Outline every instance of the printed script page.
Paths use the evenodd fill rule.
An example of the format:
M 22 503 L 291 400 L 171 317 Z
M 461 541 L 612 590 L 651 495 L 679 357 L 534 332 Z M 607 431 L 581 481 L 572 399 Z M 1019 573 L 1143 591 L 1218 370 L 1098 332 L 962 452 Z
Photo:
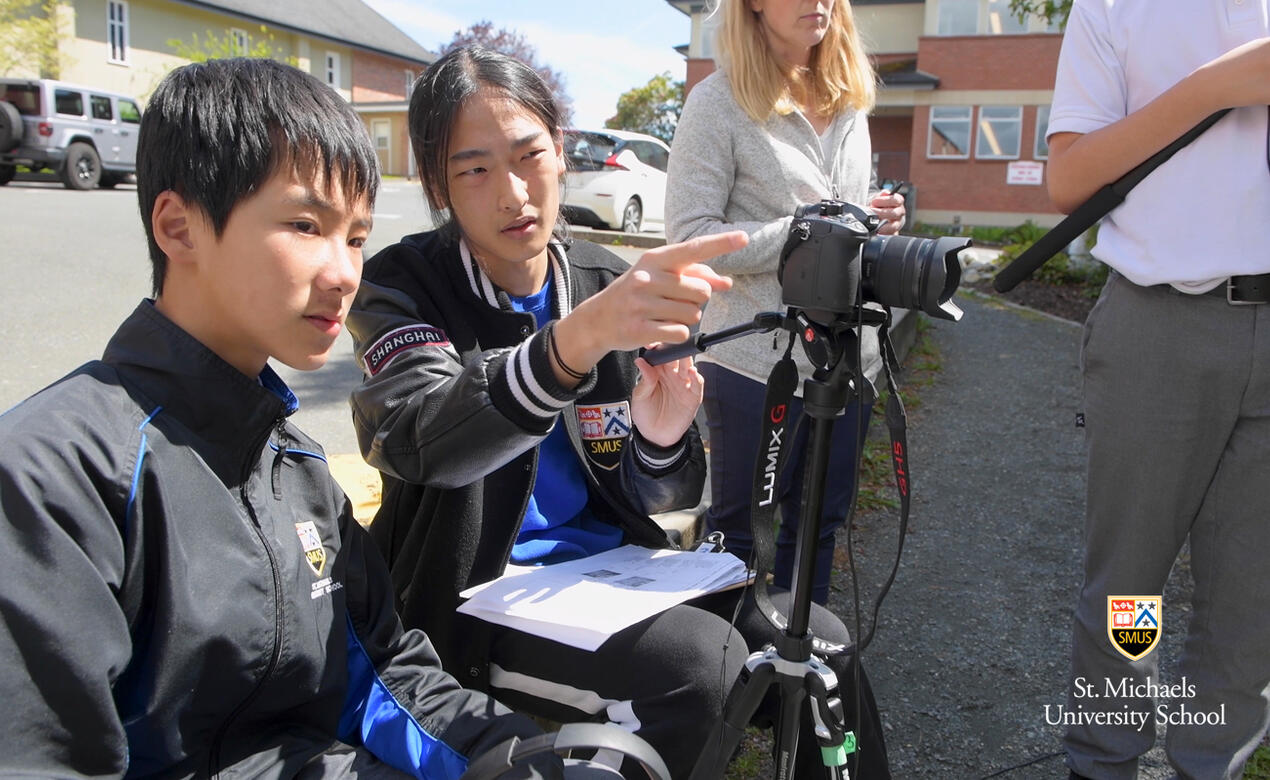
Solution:
M 629 545 L 589 557 L 550 566 L 530 568 L 510 567 L 502 578 L 465 590 L 461 595 L 468 598 L 457 611 L 587 650 L 597 649 L 611 634 L 691 598 L 746 582 L 746 565 L 730 553 L 699 553 L 675 550 L 655 550 Z

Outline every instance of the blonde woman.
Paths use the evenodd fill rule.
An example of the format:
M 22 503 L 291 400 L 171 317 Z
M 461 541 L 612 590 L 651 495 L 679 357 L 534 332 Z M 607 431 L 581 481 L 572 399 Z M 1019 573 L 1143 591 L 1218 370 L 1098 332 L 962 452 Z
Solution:
M 776 264 L 797 206 L 832 197 L 868 206 L 884 220 L 883 233 L 897 232 L 905 217 L 902 198 L 883 190 L 870 199 L 871 149 L 866 116 L 875 98 L 875 77 L 861 45 L 849 4 L 843 0 L 720 0 L 719 70 L 695 86 L 688 97 L 674 138 L 667 192 L 667 238 L 671 241 L 740 229 L 750 235 L 747 248 L 710 260 L 711 267 L 734 278 L 732 291 L 714 296 L 701 325 L 706 332 L 749 321 L 757 311 L 782 310 Z M 729 548 L 745 559 L 751 550 L 750 497 L 765 379 L 785 348 L 785 338 L 749 337 L 717 345 L 700 358 L 709 431 L 712 503 L 705 518 L 706 530 L 724 530 Z M 852 490 L 858 440 L 867 426 L 869 409 L 853 401 L 835 424 L 812 593 L 816 603 L 827 603 L 835 531 L 844 524 Z M 808 425 L 795 440 L 780 488 L 781 521 L 777 537 L 775 584 L 788 589 L 792 573 Z M 864 335 L 863 369 L 872 380 L 880 367 L 876 335 L 870 327 Z M 800 349 L 794 349 L 802 378 L 813 370 Z M 790 412 L 801 413 L 801 402 L 796 398 Z

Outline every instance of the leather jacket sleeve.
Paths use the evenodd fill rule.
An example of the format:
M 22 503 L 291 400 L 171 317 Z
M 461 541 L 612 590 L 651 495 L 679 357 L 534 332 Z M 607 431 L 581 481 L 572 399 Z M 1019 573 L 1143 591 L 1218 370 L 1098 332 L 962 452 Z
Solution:
M 694 421 L 676 445 L 664 448 L 645 440 L 636 429 L 632 438 L 632 444 L 623 455 L 620 471 L 623 493 L 636 509 L 646 515 L 693 508 L 700 502 L 706 476 L 706 462 L 703 444 Z
M 558 385 L 547 358 L 547 328 L 512 347 L 487 349 L 464 365 L 445 333 L 446 324 L 421 308 L 406 292 L 364 281 L 347 320 L 357 354 L 363 362 L 364 381 L 350 396 L 354 422 L 362 454 L 371 466 L 405 481 L 446 489 L 473 483 L 540 442 L 551 429 L 563 408 L 594 386 L 595 372 L 571 391 Z M 393 338 L 434 338 L 426 345 L 398 347 Z M 376 361 L 376 350 L 384 354 L 400 349 L 382 363 Z

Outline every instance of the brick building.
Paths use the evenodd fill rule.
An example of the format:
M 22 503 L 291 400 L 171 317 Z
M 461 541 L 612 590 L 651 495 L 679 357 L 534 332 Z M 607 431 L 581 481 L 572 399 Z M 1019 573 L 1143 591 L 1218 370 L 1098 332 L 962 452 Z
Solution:
M 1044 138 L 1061 40 L 1060 32 L 1038 17 L 1021 22 L 1009 13 L 1009 0 L 854 0 L 851 6 L 881 80 L 877 105 L 869 122 L 878 178 L 912 181 L 917 197 L 909 204 L 917 221 L 940 224 L 1013 225 L 1029 220 L 1050 227 L 1062 218 L 1050 202 L 1044 184 L 1048 150 Z M 713 71 L 713 32 L 718 20 L 710 16 L 704 0 L 666 0 L 691 19 L 691 40 L 679 50 L 687 56 L 687 89 Z

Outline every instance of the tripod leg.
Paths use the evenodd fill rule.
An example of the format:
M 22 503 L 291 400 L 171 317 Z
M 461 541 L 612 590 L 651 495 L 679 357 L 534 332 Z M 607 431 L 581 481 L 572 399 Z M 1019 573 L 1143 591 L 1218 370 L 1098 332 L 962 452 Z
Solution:
M 799 738 L 802 727 L 802 714 L 807 692 L 804 686 L 802 678 L 795 675 L 782 675 L 780 682 L 781 690 L 781 702 L 779 718 L 775 732 L 775 747 L 774 751 L 775 777 L 784 779 L 795 778 Z
M 745 667 L 729 692 L 721 720 L 712 730 L 690 776 L 690 780 L 713 780 L 723 777 L 726 768 L 742 738 L 747 727 L 775 679 L 775 668 L 762 652 L 755 652 L 749 657 Z

